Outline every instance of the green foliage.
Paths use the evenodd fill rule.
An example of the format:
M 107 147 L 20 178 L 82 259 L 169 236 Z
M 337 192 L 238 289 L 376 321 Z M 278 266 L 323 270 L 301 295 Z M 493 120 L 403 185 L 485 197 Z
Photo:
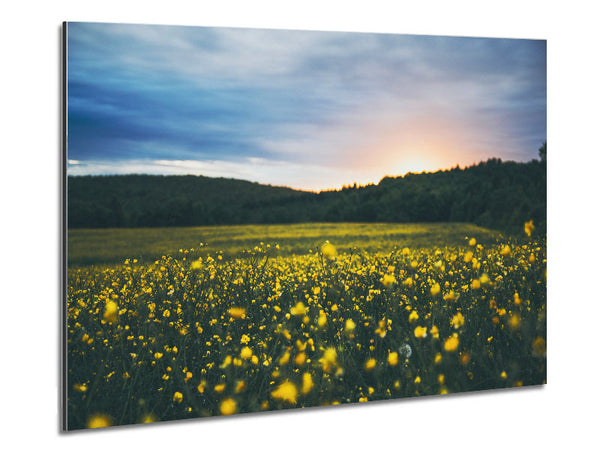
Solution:
M 539 231 L 546 231 L 546 163 L 535 160 L 528 163 L 505 162 L 495 158 L 464 169 L 458 168 L 431 173 L 409 174 L 399 177 L 385 177 L 376 185 L 345 187 L 341 190 L 312 193 L 238 180 L 197 176 L 159 176 L 141 175 L 68 177 L 68 228 L 153 227 L 249 224 L 275 224 L 317 222 L 466 222 L 510 232 L 519 232 L 526 220 L 533 219 Z

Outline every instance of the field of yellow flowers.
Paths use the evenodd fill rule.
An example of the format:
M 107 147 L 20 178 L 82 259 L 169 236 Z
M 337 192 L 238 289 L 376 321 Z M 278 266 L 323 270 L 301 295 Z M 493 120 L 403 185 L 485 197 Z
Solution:
M 208 253 L 204 247 L 181 249 L 146 262 L 127 258 L 122 264 L 68 267 L 67 340 L 68 429 L 74 429 L 357 402 L 539 384 L 546 383 L 546 238 L 535 236 L 533 223 L 527 222 L 521 237 L 489 239 L 489 235 L 464 234 L 455 245 L 395 246 L 392 240 L 377 251 L 367 246 L 342 246 L 343 233 L 301 253 L 283 252 L 279 241 L 266 239 L 232 257 L 213 247 Z

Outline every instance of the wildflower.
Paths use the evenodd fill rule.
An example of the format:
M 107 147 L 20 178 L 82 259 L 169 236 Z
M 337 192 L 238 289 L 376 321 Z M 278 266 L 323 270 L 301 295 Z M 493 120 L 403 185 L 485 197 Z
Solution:
M 334 367 L 337 367 L 337 353 L 334 347 L 330 347 L 325 350 L 323 355 L 321 359 L 319 359 L 319 363 L 322 365 L 323 371 L 327 372 L 331 372 Z
M 246 382 L 243 380 L 239 380 L 236 384 L 235 389 L 235 393 L 239 393 L 243 391 L 244 390 L 246 386 Z
M 240 353 L 241 358 L 245 360 L 247 360 L 251 358 L 253 353 L 251 349 L 247 346 L 243 347 Z
M 287 402 L 291 404 L 296 404 L 296 400 L 298 395 L 298 392 L 296 387 L 293 383 L 287 380 L 279 385 L 277 389 L 276 389 L 270 394 L 273 398 Z
M 471 238 L 469 242 L 469 246 L 474 247 L 476 244 L 476 238 L 472 237 L 474 238 Z
M 287 351 L 286 351 L 283 356 L 280 357 L 278 362 L 280 366 L 281 365 L 284 365 L 288 363 L 290 358 L 290 353 Z
M 500 251 L 500 255 L 505 256 L 507 256 L 511 254 L 511 249 L 509 245 L 504 245 Z
M 530 237 L 532 233 L 532 232 L 535 228 L 534 223 L 533 225 L 533 220 L 529 220 L 531 221 L 525 222 L 524 226 L 524 230 L 528 237 Z
M 430 292 L 432 296 L 434 296 L 438 295 L 440 293 L 440 289 L 441 289 L 439 284 L 437 283 L 436 283 L 431 287 Z
M 408 247 L 404 247 L 402 251 L 402 255 L 404 256 L 408 256 L 410 253 L 410 251 Z
M 369 371 L 375 368 L 377 362 L 375 358 L 371 358 L 365 362 L 364 366 L 365 370 Z
M 328 259 L 334 259 L 337 255 L 337 251 L 335 247 L 328 241 L 326 241 L 321 247 L 321 252 L 324 257 Z
M 444 343 L 444 350 L 448 352 L 453 352 L 457 350 L 459 343 L 458 335 L 456 333 L 446 339 Z
M 443 299 L 447 301 L 453 301 L 457 299 L 458 298 L 454 291 L 452 290 L 443 295 Z
M 195 260 L 197 261 L 193 261 L 190 267 L 190 268 L 192 271 L 196 271 L 200 270 L 202 266 L 202 262 L 199 260 Z
M 348 319 L 345 324 L 345 332 L 350 333 L 356 328 L 356 324 L 355 323 L 352 319 Z
M 435 339 L 439 339 L 439 330 L 436 325 L 433 325 L 431 328 L 430 332 L 431 332 L 433 338 Z
M 409 323 L 414 323 L 417 319 L 418 321 L 419 316 L 415 309 L 413 310 L 409 316 Z
M 393 273 L 392 274 L 388 273 L 386 273 L 381 280 L 382 284 L 387 288 L 388 288 L 394 285 L 397 281 Z
M 521 319 L 519 315 L 515 313 L 511 314 L 510 313 L 509 324 L 509 325 L 511 329 L 518 329 L 521 323 Z
M 235 319 L 245 319 L 246 309 L 241 307 L 233 307 L 228 309 L 228 314 Z
M 301 352 L 297 354 L 294 360 L 295 365 L 300 367 L 301 366 L 305 363 L 306 359 L 306 354 L 303 352 Z
M 305 315 L 308 311 L 309 308 L 305 306 L 303 302 L 298 302 L 295 306 L 290 308 L 290 313 L 295 316 Z
M 425 338 L 427 335 L 427 327 L 417 326 L 414 331 L 414 333 L 415 337 L 420 338 Z
M 388 364 L 391 366 L 396 366 L 398 363 L 398 353 L 396 352 L 391 352 L 388 356 Z
M 406 344 L 406 343 L 399 347 L 399 354 L 403 356 L 404 358 L 409 359 L 412 354 L 412 349 L 409 344 Z
M 450 322 L 452 326 L 456 329 L 457 329 L 464 325 L 464 320 L 465 322 L 464 316 L 459 311 L 457 314 L 453 316 Z
M 319 317 L 317 321 L 319 328 L 324 328 L 327 322 L 327 318 L 326 313 L 322 310 L 320 310 L 319 313 Z
M 113 301 L 108 301 L 106 304 L 103 317 L 108 322 L 112 323 L 116 323 L 118 318 L 118 308 L 117 304 Z
M 174 393 L 173 398 L 173 402 L 176 403 L 181 403 L 183 399 L 183 395 L 182 393 L 177 391 L 177 392 Z
M 471 261 L 473 257 L 473 253 L 469 251 L 464 254 L 464 262 L 468 263 L 471 262 Z
M 471 283 L 471 288 L 474 289 L 479 289 L 481 287 L 481 283 L 479 279 L 473 279 Z
M 303 374 L 302 381 L 302 394 L 306 394 L 310 392 L 314 385 L 311 374 L 312 373 L 306 372 Z
M 112 424 L 112 420 L 109 415 L 101 414 L 97 414 L 91 417 L 90 417 L 87 423 L 87 428 L 97 428 L 110 427 Z
M 141 423 L 153 423 L 157 421 L 157 417 L 150 413 L 148 413 L 141 417 L 140 422 Z
M 221 415 L 231 415 L 235 413 L 237 408 L 237 405 L 235 400 L 231 398 L 226 398 L 221 402 L 219 410 L 220 410 Z

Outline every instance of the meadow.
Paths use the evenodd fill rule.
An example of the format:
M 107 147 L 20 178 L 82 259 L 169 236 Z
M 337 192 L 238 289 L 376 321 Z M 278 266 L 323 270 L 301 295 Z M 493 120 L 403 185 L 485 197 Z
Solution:
M 70 230 L 67 297 L 68 429 L 75 429 L 314 406 L 319 406 L 542 384 L 546 381 L 546 242 L 529 221 L 519 236 L 508 236 L 468 224 L 312 224 L 146 229 Z

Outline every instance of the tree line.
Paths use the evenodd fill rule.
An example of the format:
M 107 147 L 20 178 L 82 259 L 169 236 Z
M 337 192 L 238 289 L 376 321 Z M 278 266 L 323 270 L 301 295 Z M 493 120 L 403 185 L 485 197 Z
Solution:
M 314 193 L 232 179 L 197 176 L 117 175 L 95 176 L 68 176 L 68 228 L 197 226 L 205 225 L 319 222 L 469 222 L 490 228 L 512 232 L 522 229 L 524 221 L 533 219 L 539 231 L 546 231 L 546 163 L 545 154 L 540 153 L 541 160 L 520 163 L 493 158 L 466 168 L 457 167 L 430 173 L 410 173 L 403 176 L 383 178 L 379 183 L 366 186 L 347 186 L 341 189 Z

